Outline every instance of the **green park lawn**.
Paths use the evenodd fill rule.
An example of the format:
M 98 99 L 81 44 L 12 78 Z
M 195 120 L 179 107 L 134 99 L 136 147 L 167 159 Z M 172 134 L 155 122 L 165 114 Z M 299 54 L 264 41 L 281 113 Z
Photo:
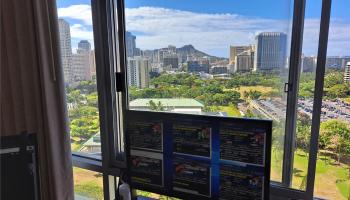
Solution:
M 328 158 L 325 160 L 324 156 L 320 156 L 317 162 L 316 172 L 315 189 L 315 196 L 325 198 L 327 199 L 344 200 L 348 199 L 350 190 L 349 170 L 349 166 L 343 164 L 337 165 L 335 160 Z M 307 171 L 308 155 L 304 152 L 298 149 L 294 158 L 294 167 L 293 174 L 292 187 L 296 189 L 301 189 L 305 190 L 305 184 L 306 186 L 305 178 Z M 279 174 L 281 174 L 281 164 L 276 158 L 281 158 L 281 153 L 277 151 L 273 151 L 272 156 L 272 162 L 271 166 L 272 170 L 271 174 L 272 180 L 279 180 Z
M 225 112 L 227 113 L 229 117 L 240 117 L 241 115 L 240 111 L 238 109 L 235 105 L 231 105 L 227 106 L 211 106 L 212 111 L 216 112 L 220 111 L 221 112 Z
M 224 91 L 233 91 L 231 90 L 238 91 L 240 94 L 242 98 L 244 94 L 244 92 L 255 91 L 261 92 L 262 95 L 265 96 L 272 92 L 275 92 L 276 90 L 274 88 L 265 86 L 241 86 L 238 88 L 228 89 L 224 89 Z
M 350 103 L 350 97 L 346 98 L 344 98 L 344 101 L 348 103 Z
M 74 178 L 74 190 L 75 194 L 94 199 L 98 200 L 102 200 L 103 198 L 103 186 L 102 175 L 98 173 L 91 171 L 75 167 L 73 168 Z
M 226 112 L 227 113 L 229 117 L 240 117 L 241 115 L 241 114 L 237 107 L 233 105 L 229 105 L 231 106 L 218 106 L 218 110 L 224 112 Z

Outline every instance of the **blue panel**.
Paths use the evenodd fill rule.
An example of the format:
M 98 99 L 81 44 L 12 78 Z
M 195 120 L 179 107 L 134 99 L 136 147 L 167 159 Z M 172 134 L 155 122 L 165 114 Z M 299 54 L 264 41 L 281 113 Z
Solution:
M 156 112 L 134 111 L 128 110 L 126 114 L 126 143 L 128 159 L 128 175 L 131 186 L 135 188 L 176 197 L 189 199 L 230 199 L 234 198 L 245 199 L 268 199 L 269 193 L 271 138 L 272 122 L 267 120 L 258 120 L 209 116 L 190 115 L 184 114 Z M 161 141 L 155 138 L 159 132 L 155 127 L 159 127 L 162 123 L 162 145 L 151 143 Z M 156 168 L 162 160 L 162 170 Z M 164 184 L 160 184 L 159 178 L 162 178 Z M 163 147 L 161 152 L 159 146 Z

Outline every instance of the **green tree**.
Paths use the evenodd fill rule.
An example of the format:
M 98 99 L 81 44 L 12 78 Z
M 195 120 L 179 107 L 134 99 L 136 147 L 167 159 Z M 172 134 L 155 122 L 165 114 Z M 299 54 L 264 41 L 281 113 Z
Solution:
M 67 102 L 70 103 L 78 104 L 82 104 L 82 102 L 86 100 L 86 99 L 82 94 L 80 90 L 74 90 L 70 91 L 67 95 Z
M 345 84 L 345 83 L 343 84 L 338 84 L 334 85 L 326 90 L 326 97 L 329 98 L 333 99 L 336 98 L 342 98 L 347 97 L 350 92 L 350 84 Z
M 152 100 L 151 99 L 148 103 L 148 104 L 150 108 L 150 110 L 159 111 L 164 111 L 165 109 L 161 102 L 159 100 L 158 103 L 156 103 Z
M 71 120 L 83 117 L 98 117 L 98 108 L 96 107 L 84 105 L 82 106 L 78 106 L 73 109 L 69 111 L 68 115 Z
M 254 100 L 259 99 L 262 94 L 261 92 L 254 90 L 253 91 L 249 91 L 249 94 L 250 98 Z
M 343 121 L 334 119 L 333 120 L 329 120 L 321 123 L 320 130 L 320 147 L 325 149 L 329 148 L 330 149 L 335 153 L 336 153 L 338 159 L 336 160 L 340 161 L 342 154 L 346 154 L 349 155 L 350 153 L 350 129 L 349 124 Z
M 94 93 L 91 93 L 86 96 L 87 104 L 87 105 L 92 106 L 97 108 L 98 106 L 98 99 L 97 92 L 92 92 Z
M 81 139 L 86 140 L 95 134 L 99 132 L 99 122 L 98 117 L 94 117 L 85 116 L 78 118 L 71 121 L 70 126 L 70 133 L 72 137 L 78 137 Z

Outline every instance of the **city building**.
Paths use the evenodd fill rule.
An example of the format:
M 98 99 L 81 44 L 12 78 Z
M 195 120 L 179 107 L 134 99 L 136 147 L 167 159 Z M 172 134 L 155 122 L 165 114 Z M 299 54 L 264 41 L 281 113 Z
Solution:
M 140 88 L 148 88 L 149 86 L 149 73 L 151 69 L 151 67 L 149 59 L 142 57 L 137 56 L 133 58 L 128 58 L 127 72 L 128 78 L 128 85 Z
M 301 63 L 301 72 L 314 72 L 316 68 L 317 62 L 317 57 L 311 56 L 302 56 Z
M 135 56 L 137 50 L 136 49 L 136 36 L 132 35 L 132 33 L 127 31 L 126 31 L 125 35 L 126 49 L 126 53 L 127 57 L 131 57 Z
M 101 152 L 101 140 L 100 133 L 97 133 L 90 138 L 84 143 L 82 145 L 80 149 L 79 148 L 79 152 L 87 153 L 91 154 L 95 154 L 99 155 Z
M 168 45 L 168 52 L 172 54 L 176 54 L 176 46 L 172 45 Z
M 91 79 L 96 78 L 96 63 L 95 56 L 95 52 L 96 51 L 92 50 L 90 52 L 90 71 Z
M 59 30 L 60 48 L 61 58 L 61 62 L 63 69 L 65 82 L 69 84 L 72 80 L 72 51 L 71 42 L 70 27 L 69 23 L 65 20 L 64 19 L 60 19 L 58 20 Z
M 277 70 L 284 68 L 286 65 L 286 54 L 287 36 L 285 33 L 279 32 L 262 32 L 256 36 L 256 51 L 254 59 L 254 71 Z
M 235 61 L 237 55 L 245 51 L 251 50 L 251 46 L 230 46 L 230 53 L 229 64 L 234 65 Z
M 350 57 L 348 56 L 328 56 L 326 60 L 326 67 L 329 68 L 337 69 L 341 69 L 345 68 L 345 67 L 347 64 L 347 62 L 350 62 Z
M 234 73 L 239 72 L 247 72 L 251 71 L 253 67 L 254 57 L 254 52 L 250 50 L 248 50 L 240 53 L 235 56 L 234 69 L 233 71 Z
M 94 64 L 92 63 L 94 59 L 90 57 L 94 57 L 91 52 L 91 45 L 87 40 L 83 40 L 78 43 L 78 47 L 77 51 L 72 57 L 72 81 L 75 82 L 85 80 L 91 80 L 92 77 L 91 72 L 91 68 L 92 68 Z
M 350 56 L 344 56 L 342 60 L 342 68 L 345 68 L 346 67 L 348 62 L 350 62 Z
M 202 72 L 209 73 L 209 64 L 208 62 L 204 62 L 204 61 L 200 63 L 199 61 L 187 61 L 187 71 L 190 72 Z
M 344 58 L 340 56 L 328 56 L 326 60 L 326 68 L 340 69 L 346 66 L 343 66 L 343 60 Z
M 170 70 L 175 69 L 177 69 L 179 64 L 179 60 L 177 55 L 175 54 L 166 54 L 168 55 L 164 55 L 163 60 L 163 68 Z
M 228 73 L 228 69 L 227 66 L 222 66 L 218 65 L 216 66 L 212 66 L 211 69 L 211 74 L 224 74 Z
M 164 58 L 167 57 L 167 58 L 171 57 L 171 58 L 175 57 L 176 54 L 177 60 L 178 63 L 178 56 L 176 52 L 176 46 L 170 45 L 167 46 L 169 47 L 158 49 L 156 52 L 156 59 L 158 63 L 164 63 Z M 165 68 L 168 65 L 164 65 Z M 168 59 L 167 62 L 169 61 Z M 174 59 L 173 60 L 174 62 Z
M 91 50 L 91 46 L 90 42 L 89 42 L 86 40 L 81 40 L 78 44 L 78 48 L 82 50 L 90 51 Z
M 350 82 L 350 62 L 347 62 L 346 67 L 345 65 L 344 79 L 345 82 Z
M 157 58 L 157 62 L 159 63 L 163 63 L 163 58 L 165 53 L 166 54 L 168 52 L 167 48 L 161 48 L 163 49 L 159 49 L 157 52 L 157 56 L 156 54 Z

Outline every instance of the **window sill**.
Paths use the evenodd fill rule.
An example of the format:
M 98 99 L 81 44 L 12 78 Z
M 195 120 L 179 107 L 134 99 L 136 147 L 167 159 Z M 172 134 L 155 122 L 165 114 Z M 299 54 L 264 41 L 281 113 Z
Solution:
M 98 172 L 103 173 L 102 164 L 102 160 L 82 154 L 73 153 L 72 156 L 72 158 L 73 166 L 89 170 Z

